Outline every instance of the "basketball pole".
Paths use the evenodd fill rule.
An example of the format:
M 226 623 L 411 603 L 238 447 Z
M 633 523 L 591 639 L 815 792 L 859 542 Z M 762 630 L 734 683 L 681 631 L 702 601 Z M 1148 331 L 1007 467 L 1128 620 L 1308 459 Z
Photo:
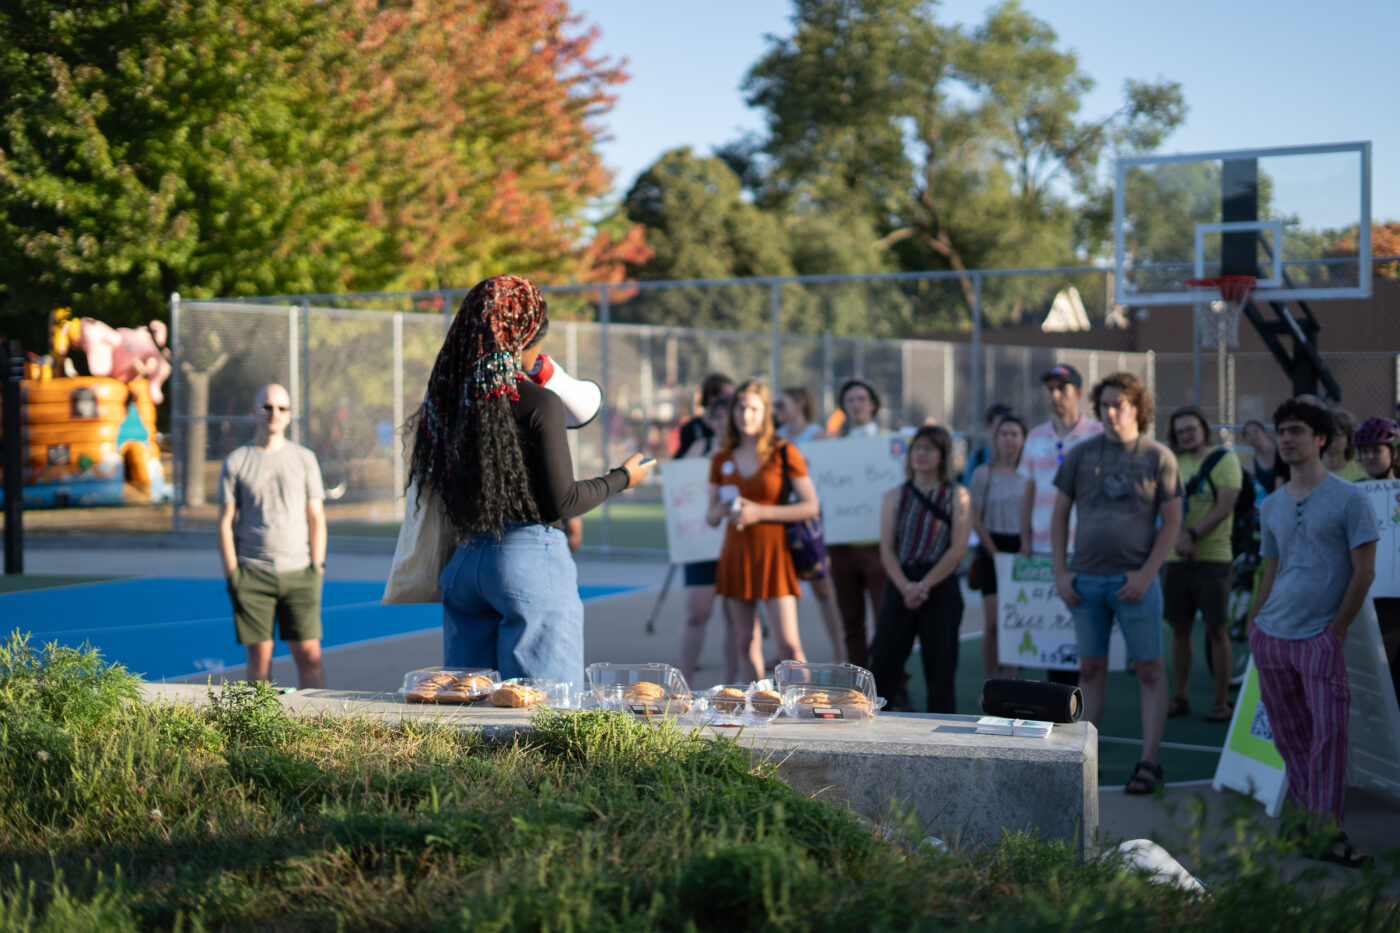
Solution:
M 12 340 L 8 344 L 3 373 L 3 417 L 4 435 L 3 458 L 4 486 L 4 571 L 6 575 L 23 575 L 23 530 L 22 526 L 24 470 L 23 445 L 24 432 L 21 426 L 21 382 L 23 377 L 24 357 L 20 342 Z

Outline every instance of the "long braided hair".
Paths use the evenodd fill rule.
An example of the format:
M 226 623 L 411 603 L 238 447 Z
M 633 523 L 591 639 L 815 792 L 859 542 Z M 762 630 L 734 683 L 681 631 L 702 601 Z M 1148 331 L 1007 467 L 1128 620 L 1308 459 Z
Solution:
M 437 488 L 446 514 L 461 538 L 489 532 L 499 538 L 508 523 L 541 521 L 525 462 L 519 430 L 510 402 L 519 400 L 520 352 L 538 341 L 547 325 L 547 305 L 537 286 L 519 276 L 499 275 L 480 282 L 466 296 L 454 318 L 433 367 L 413 428 L 415 437 L 408 481 Z

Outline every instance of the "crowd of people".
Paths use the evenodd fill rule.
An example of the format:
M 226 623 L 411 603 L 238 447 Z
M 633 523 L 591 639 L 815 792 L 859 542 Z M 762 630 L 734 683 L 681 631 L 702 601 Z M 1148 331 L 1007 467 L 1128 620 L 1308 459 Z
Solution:
M 1214 444 L 1215 430 L 1202 409 L 1187 406 L 1171 412 L 1165 445 L 1151 439 L 1155 399 L 1135 374 L 1111 372 L 1091 388 L 1086 416 L 1081 373 L 1061 362 L 1040 377 L 1049 418 L 1033 427 L 1006 404 L 985 413 L 986 446 L 973 452 L 961 474 L 948 430 L 928 423 L 905 435 L 903 484 L 869 492 L 878 502 L 878 538 L 834 545 L 803 574 L 820 610 L 833 659 L 867 667 L 894 708 L 909 710 L 906 668 L 918 640 L 929 712 L 957 713 L 955 683 L 964 600 L 960 572 L 975 534 L 968 582 L 983 601 L 982 669 L 987 678 L 1018 676 L 998 659 L 996 555 L 1048 557 L 1056 590 L 1073 618 L 1078 670 L 1046 672 L 1049 680 L 1080 684 L 1087 718 L 1099 726 L 1107 706 L 1110 630 L 1117 625 L 1140 690 L 1142 752 L 1125 785 L 1127 793 L 1152 794 L 1166 777 L 1158 756 L 1166 718 L 1189 715 L 1193 620 L 1203 618 L 1214 689 L 1207 722 L 1231 720 L 1231 600 L 1240 560 L 1257 546 L 1257 589 L 1247 624 L 1249 648 L 1294 800 L 1335 829 L 1342 824 L 1350 690 L 1342 646 L 1372 584 L 1378 532 L 1369 499 L 1352 481 L 1398 478 L 1400 425 L 1385 416 L 1362 421 L 1309 395 L 1287 399 L 1272 414 L 1272 430 L 1256 420 L 1242 426 L 1248 459 Z M 566 528 L 589 509 L 643 481 L 650 463 L 637 453 L 603 476 L 575 480 L 560 399 L 530 377 L 549 326 L 545 297 L 524 278 L 497 275 L 470 290 L 448 331 L 413 426 L 410 479 L 437 490 L 457 545 L 441 574 L 445 666 L 495 668 L 504 675 L 576 680 L 583 668 L 583 615 Z M 801 586 L 785 527 L 819 517 L 821 507 L 802 447 L 824 438 L 878 436 L 881 395 L 866 379 L 848 378 L 835 393 L 840 419 L 821 421 L 811 390 L 714 375 L 703 380 L 694 417 L 680 428 L 678 456 L 709 458 L 707 522 L 725 531 L 718 560 L 687 565 L 678 667 L 692 679 L 716 600 L 723 603 L 723 681 L 745 684 L 765 674 L 762 615 L 779 660 L 806 660 L 796 613 Z M 314 456 L 284 437 L 290 414 L 285 390 L 273 384 L 255 399 L 256 437 L 229 456 L 220 485 L 221 551 L 250 677 L 266 679 L 276 616 L 306 685 L 321 683 L 318 598 L 325 563 L 324 490 Z M 1393 679 L 1400 646 L 1400 598 L 1374 600 Z M 1352 866 L 1366 860 L 1339 833 L 1319 856 Z M 1172 631 L 1169 678 L 1163 623 Z

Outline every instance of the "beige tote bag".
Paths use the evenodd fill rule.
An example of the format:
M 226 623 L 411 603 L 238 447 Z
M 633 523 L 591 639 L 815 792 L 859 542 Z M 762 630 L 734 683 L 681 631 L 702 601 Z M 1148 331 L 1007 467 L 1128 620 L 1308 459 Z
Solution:
M 455 550 L 455 532 L 443 511 L 440 497 L 431 486 L 424 495 L 416 481 L 409 488 L 406 498 L 404 517 L 397 541 L 391 569 L 381 604 L 441 603 L 442 597 L 439 582 L 440 574 Z

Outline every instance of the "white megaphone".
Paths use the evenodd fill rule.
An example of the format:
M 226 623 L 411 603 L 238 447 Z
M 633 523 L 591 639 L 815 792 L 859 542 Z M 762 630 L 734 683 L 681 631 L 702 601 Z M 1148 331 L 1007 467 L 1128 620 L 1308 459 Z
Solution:
M 600 386 L 592 380 L 582 380 L 572 377 L 554 362 L 548 355 L 541 353 L 529 374 L 530 380 L 556 393 L 563 401 L 566 413 L 566 428 L 577 428 L 587 425 L 597 416 L 602 406 L 602 391 Z

